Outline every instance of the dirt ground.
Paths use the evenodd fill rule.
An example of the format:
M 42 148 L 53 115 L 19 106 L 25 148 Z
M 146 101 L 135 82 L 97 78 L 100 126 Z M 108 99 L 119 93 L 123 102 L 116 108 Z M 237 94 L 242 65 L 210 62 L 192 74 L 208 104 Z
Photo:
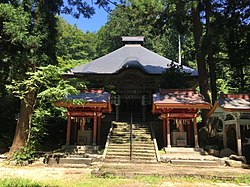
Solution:
M 98 165 L 94 167 L 86 168 L 68 168 L 58 167 L 36 166 L 24 166 L 26 167 L 8 166 L 0 162 L 0 178 L 21 178 L 30 179 L 36 181 L 41 181 L 60 180 L 65 181 L 65 185 L 69 180 L 84 180 L 82 176 L 90 176 L 91 172 L 98 169 L 102 165 Z M 250 175 L 250 169 L 235 168 L 225 167 L 212 167 L 204 168 L 180 166 L 170 166 L 165 164 L 161 164 L 160 167 L 156 167 L 148 165 L 141 166 L 137 165 L 140 169 L 136 172 L 146 173 L 154 175 L 158 174 L 162 174 L 164 176 L 177 176 L 195 176 L 193 175 L 202 176 L 216 176 L 220 177 L 227 176 L 233 177 L 234 176 Z M 175 186 L 179 187 L 204 186 L 227 186 L 231 187 L 242 186 L 250 186 L 250 184 L 243 183 L 225 182 L 209 182 L 209 183 L 178 180 L 178 178 L 175 180 L 163 180 L 159 186 Z M 134 187 L 138 187 L 145 186 L 145 183 L 136 181 L 131 183 L 120 185 L 118 186 L 127 187 L 131 186 Z M 126 165 L 125 167 L 131 168 L 135 167 L 135 165 Z M 119 171 L 119 165 L 116 165 L 116 167 Z M 154 185 L 146 184 L 149 186 L 156 186 Z M 108 166 L 112 168 L 112 164 Z

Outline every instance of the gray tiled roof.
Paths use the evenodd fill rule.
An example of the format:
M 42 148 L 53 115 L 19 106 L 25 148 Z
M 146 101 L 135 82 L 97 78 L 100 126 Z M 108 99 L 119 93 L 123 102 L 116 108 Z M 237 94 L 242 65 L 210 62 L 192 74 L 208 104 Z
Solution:
M 248 95 L 240 94 L 230 94 L 226 95 L 225 93 L 225 97 L 217 99 L 219 100 L 217 101 L 221 108 L 230 109 L 250 109 L 250 100 Z
M 161 92 L 153 94 L 153 102 L 159 104 L 165 104 L 163 103 L 172 104 L 207 104 L 208 106 L 210 105 L 207 101 L 206 103 L 202 95 L 197 93 L 193 90 L 171 89 L 168 90 L 162 90 Z
M 121 69 L 132 67 L 136 67 L 140 69 L 146 73 L 153 74 L 161 74 L 168 68 L 169 68 L 172 61 L 149 50 L 140 45 L 136 44 L 131 45 L 126 45 L 102 57 L 96 59 L 86 64 L 78 66 L 72 69 L 68 74 L 89 74 L 87 73 L 94 74 L 111 74 L 118 73 Z M 184 72 L 189 73 L 193 76 L 197 76 L 198 75 L 197 71 L 187 66 L 183 66 Z

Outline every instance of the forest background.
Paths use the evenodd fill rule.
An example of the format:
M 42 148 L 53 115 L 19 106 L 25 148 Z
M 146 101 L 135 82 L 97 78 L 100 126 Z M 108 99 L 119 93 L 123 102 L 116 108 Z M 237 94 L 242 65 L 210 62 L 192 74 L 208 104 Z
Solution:
M 65 143 L 65 119 L 64 110 L 54 106 L 53 102 L 62 98 L 71 93 L 77 93 L 77 89 L 86 87 L 88 84 L 74 79 L 68 80 L 62 79 L 63 73 L 74 66 L 85 63 L 110 52 L 122 46 L 121 36 L 142 36 L 146 37 L 145 47 L 174 61 L 178 61 L 178 35 L 182 43 L 181 53 L 183 64 L 198 69 L 199 90 L 208 102 L 214 103 L 219 92 L 230 93 L 250 93 L 250 2 L 246 0 L 195 0 L 191 1 L 179 0 L 122 0 L 118 1 L 104 0 L 92 1 L 109 12 L 108 22 L 97 32 L 83 32 L 76 27 L 69 24 L 58 16 L 62 13 L 71 15 L 77 18 L 83 17 L 90 18 L 96 12 L 89 1 L 69 0 L 65 2 L 58 0 L 53 1 L 45 0 L 0 0 L 0 146 L 11 147 L 11 152 L 31 152 L 37 150 L 55 149 Z M 108 9 L 112 5 L 114 10 Z

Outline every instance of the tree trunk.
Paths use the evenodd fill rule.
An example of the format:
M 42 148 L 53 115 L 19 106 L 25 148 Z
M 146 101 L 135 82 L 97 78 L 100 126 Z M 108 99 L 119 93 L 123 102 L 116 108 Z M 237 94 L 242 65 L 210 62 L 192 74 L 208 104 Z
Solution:
M 208 75 L 205 60 L 205 55 L 203 51 L 202 50 L 202 39 L 203 41 L 202 35 L 203 31 L 202 26 L 200 15 L 200 1 L 199 1 L 198 5 L 192 8 L 193 28 L 193 33 L 195 46 L 196 54 L 196 58 L 198 69 L 198 77 L 200 92 L 204 97 L 205 99 L 205 101 L 210 102 L 210 98 L 208 92 L 209 89 L 208 84 Z M 209 111 L 203 110 L 202 113 L 203 125 L 205 125 L 207 117 L 207 112 Z
M 14 139 L 12 143 L 12 145 L 10 149 L 10 155 L 15 151 L 26 145 L 28 137 L 29 131 L 31 129 L 29 129 L 31 122 L 32 114 L 34 110 L 34 108 L 36 97 L 36 92 L 37 91 L 33 90 L 27 93 L 21 101 L 19 117 L 17 122 L 15 134 Z
M 212 15 L 211 2 L 210 0 L 205 0 L 205 4 L 206 20 L 206 41 L 207 57 L 207 62 L 209 66 L 209 70 L 210 84 L 212 96 L 212 104 L 214 104 L 217 99 L 217 93 L 216 76 L 216 71 L 214 62 L 213 57 L 213 50 L 212 37 L 210 21 L 211 15 Z

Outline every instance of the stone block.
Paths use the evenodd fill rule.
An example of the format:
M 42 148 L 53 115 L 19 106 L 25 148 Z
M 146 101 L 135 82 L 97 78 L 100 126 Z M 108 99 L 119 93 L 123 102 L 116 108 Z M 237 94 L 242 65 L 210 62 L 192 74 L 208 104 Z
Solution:
M 220 151 L 215 149 L 209 149 L 208 151 L 209 155 L 212 155 L 218 157 L 220 156 Z
M 241 168 L 243 164 L 242 163 L 241 161 L 237 161 L 229 159 L 230 160 L 225 160 L 225 164 L 228 166 L 236 168 Z
M 9 165 L 14 166 L 18 165 L 17 164 L 17 161 L 15 160 L 11 160 L 9 164 Z
M 231 154 L 229 158 L 236 161 L 240 161 L 245 164 L 247 163 L 247 161 L 245 157 L 245 156 L 232 155 Z
M 228 148 L 224 148 L 226 149 L 222 149 L 220 152 L 220 156 L 221 158 L 225 157 L 229 157 L 231 155 L 235 155 L 236 153 L 230 149 Z
M 166 155 L 161 155 L 160 158 L 161 162 L 165 163 L 169 163 L 171 161 L 170 157 L 169 159 Z

